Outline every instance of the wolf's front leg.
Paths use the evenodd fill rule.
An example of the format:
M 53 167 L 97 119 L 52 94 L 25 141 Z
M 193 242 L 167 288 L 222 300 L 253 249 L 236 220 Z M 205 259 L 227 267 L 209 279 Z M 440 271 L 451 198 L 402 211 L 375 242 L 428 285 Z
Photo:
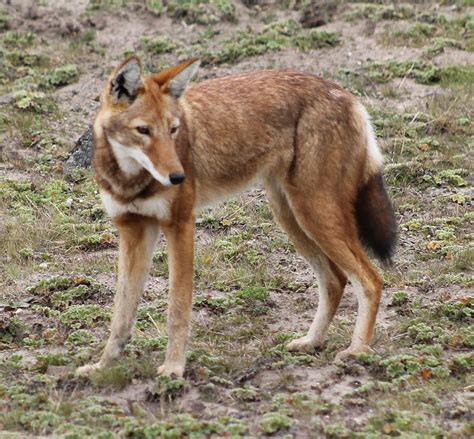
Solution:
M 189 335 L 192 301 L 193 277 L 194 242 L 194 216 L 185 221 L 178 222 L 164 229 L 168 245 L 169 271 L 170 271 L 169 286 L 168 331 L 168 342 L 165 361 L 163 365 L 159 367 L 158 373 L 171 376 L 172 375 L 179 377 L 183 376 L 186 358 L 186 347 Z
M 84 376 L 94 371 L 108 366 L 119 357 L 131 335 L 138 305 L 143 292 L 145 283 L 150 267 L 153 253 L 156 243 L 159 229 L 156 222 L 148 218 L 130 214 L 116 221 L 119 232 L 119 260 L 117 290 L 115 297 L 110 333 L 105 349 L 98 363 L 85 365 L 76 370 L 76 376 Z

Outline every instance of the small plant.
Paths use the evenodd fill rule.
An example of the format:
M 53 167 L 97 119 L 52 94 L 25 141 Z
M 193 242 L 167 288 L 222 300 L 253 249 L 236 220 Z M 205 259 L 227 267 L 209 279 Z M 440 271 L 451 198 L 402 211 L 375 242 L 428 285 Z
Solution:
M 469 321 L 473 319 L 474 313 L 474 299 L 466 297 L 457 301 L 447 302 L 438 304 L 435 309 L 435 314 L 438 316 L 444 316 L 448 317 L 451 321 Z
M 292 420 L 287 415 L 277 412 L 270 412 L 272 413 L 267 413 L 261 418 L 260 423 L 260 427 L 262 431 L 268 434 L 274 433 L 282 429 L 289 428 L 292 424 Z
M 180 378 L 174 379 L 170 377 L 164 375 L 160 375 L 152 386 L 147 391 L 149 398 L 154 399 L 162 397 L 172 398 L 182 394 L 186 387 L 186 381 Z
M 263 302 L 267 302 L 270 296 L 268 290 L 264 287 L 249 287 L 241 290 L 236 294 L 238 298 L 242 299 L 247 302 L 259 301 Z
M 4 10 L 0 9 L 0 31 L 4 31 L 8 29 L 10 24 L 11 18 Z
M 79 76 L 79 69 L 77 65 L 73 64 L 68 64 L 54 69 L 48 74 L 46 75 L 45 82 L 48 86 L 58 87 L 70 84 L 76 81 Z
M 72 328 L 77 329 L 84 327 L 94 327 L 97 323 L 108 319 L 110 316 L 109 312 L 97 305 L 72 305 L 60 315 L 60 319 L 61 323 Z
M 37 113 L 42 113 L 48 111 L 50 105 L 45 94 L 41 92 L 37 92 L 24 90 L 21 90 L 15 93 L 13 102 L 14 106 L 22 110 L 28 110 L 33 111 Z
M 36 35 L 32 32 L 26 32 L 8 31 L 2 35 L 0 40 L 3 45 L 10 48 L 16 48 L 23 49 L 33 45 L 36 40 Z
M 91 375 L 91 379 L 94 384 L 98 387 L 103 388 L 111 388 L 119 390 L 124 388 L 131 380 L 133 376 L 132 370 L 124 364 L 119 364 L 111 367 L 100 369 L 96 371 Z
M 179 46 L 172 39 L 166 36 L 158 36 L 154 37 L 146 36 L 142 37 L 141 41 L 147 51 L 159 55 L 157 54 L 169 53 L 175 50 Z
M 250 385 L 240 388 L 236 388 L 231 391 L 232 396 L 238 400 L 241 401 L 249 402 L 254 401 L 257 399 L 258 393 L 256 388 Z
M 91 345 L 95 338 L 92 332 L 86 329 L 78 329 L 78 330 L 71 332 L 68 337 L 66 341 L 66 346 L 74 347 L 75 346 L 86 346 Z
M 460 375 L 468 374 L 473 371 L 474 361 L 474 356 L 471 352 L 466 354 L 461 354 L 453 357 L 450 362 L 449 367 L 453 374 Z
M 415 342 L 424 343 L 428 343 L 434 340 L 436 336 L 435 330 L 431 327 L 424 323 L 412 324 L 408 329 L 408 333 L 412 338 Z
M 409 301 L 409 297 L 407 292 L 403 291 L 398 291 L 393 293 L 392 298 L 391 305 L 394 306 L 401 306 L 405 304 Z

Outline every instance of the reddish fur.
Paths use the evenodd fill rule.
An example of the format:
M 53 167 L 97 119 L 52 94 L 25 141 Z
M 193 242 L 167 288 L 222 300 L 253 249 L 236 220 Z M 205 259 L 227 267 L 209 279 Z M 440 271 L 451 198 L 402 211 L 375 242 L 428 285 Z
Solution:
M 170 202 L 169 217 L 155 221 L 165 232 L 170 250 L 171 287 L 170 294 L 170 344 L 162 372 L 182 374 L 191 302 L 194 217 L 195 209 L 228 193 L 243 189 L 257 177 L 264 181 L 276 217 L 304 257 L 309 260 L 322 279 L 320 289 L 327 297 L 327 308 L 321 312 L 322 320 L 314 326 L 324 334 L 337 308 L 348 278 L 356 280 L 363 289 L 363 295 L 359 296 L 365 314 L 359 316 L 358 324 L 349 353 L 365 349 L 370 341 L 381 295 L 382 281 L 361 245 L 354 209 L 361 189 L 380 168 L 368 155 L 366 121 L 362 119 L 354 97 L 335 83 L 307 74 L 290 71 L 265 71 L 204 81 L 189 88 L 182 100 L 173 99 L 169 93 L 170 80 L 193 64 L 192 60 L 143 79 L 136 97 L 128 107 L 122 102 L 114 102 L 107 87 L 102 99 L 102 106 L 96 120 L 96 150 L 94 162 L 98 184 L 117 201 L 126 202 L 153 197 L 166 197 Z M 187 176 L 180 186 L 164 187 L 143 170 L 139 175 L 128 177 L 121 171 L 106 136 L 115 136 L 125 144 L 142 148 L 158 170 L 164 173 L 180 168 Z M 138 117 L 154 129 L 146 146 L 129 124 Z M 169 133 L 173 118 L 181 119 L 181 127 L 176 139 L 170 138 Z M 318 337 L 310 342 L 298 340 L 290 346 L 300 350 L 320 342 Z M 119 226 L 124 220 L 128 225 L 133 218 L 126 215 L 115 220 Z M 137 218 L 137 232 L 145 219 Z M 138 239 L 128 232 L 130 242 Z

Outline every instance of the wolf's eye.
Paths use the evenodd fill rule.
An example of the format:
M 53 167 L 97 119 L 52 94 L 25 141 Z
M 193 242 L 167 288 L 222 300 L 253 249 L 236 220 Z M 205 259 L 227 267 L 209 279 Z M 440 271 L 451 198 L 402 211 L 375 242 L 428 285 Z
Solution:
M 146 126 L 139 126 L 135 128 L 141 134 L 146 135 L 150 135 L 150 129 Z
M 171 129 L 171 135 L 173 135 L 177 133 L 179 128 L 179 126 L 172 126 Z

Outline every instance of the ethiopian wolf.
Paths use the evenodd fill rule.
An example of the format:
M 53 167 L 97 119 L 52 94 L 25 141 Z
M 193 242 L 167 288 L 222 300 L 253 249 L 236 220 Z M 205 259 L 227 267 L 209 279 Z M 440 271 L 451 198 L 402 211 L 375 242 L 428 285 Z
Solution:
M 153 75 L 143 76 L 140 59 L 132 56 L 118 66 L 112 74 L 101 97 L 101 106 L 94 123 L 95 146 L 94 169 L 104 206 L 119 230 L 119 264 L 118 283 L 109 338 L 99 363 L 78 368 L 77 374 L 82 375 L 107 366 L 119 356 L 130 336 L 159 233 L 163 232 L 167 240 L 170 272 L 169 280 L 168 343 L 165 362 L 158 370 L 161 374 L 182 376 L 185 368 L 185 352 L 189 334 L 192 302 L 195 216 L 198 209 L 244 189 L 258 181 L 263 182 L 276 219 L 317 274 L 319 281 L 319 305 L 307 335 L 287 344 L 290 351 L 307 351 L 322 346 L 347 282 L 353 283 L 358 298 L 358 315 L 350 347 L 338 354 L 337 358 L 369 350 L 382 290 L 382 280 L 363 247 L 369 248 L 381 261 L 390 259 L 395 245 L 396 227 L 393 209 L 384 187 L 382 175 L 382 160 L 366 110 L 352 95 L 336 84 L 313 75 L 290 70 L 267 70 L 208 80 L 187 87 L 200 63 L 194 59 Z

